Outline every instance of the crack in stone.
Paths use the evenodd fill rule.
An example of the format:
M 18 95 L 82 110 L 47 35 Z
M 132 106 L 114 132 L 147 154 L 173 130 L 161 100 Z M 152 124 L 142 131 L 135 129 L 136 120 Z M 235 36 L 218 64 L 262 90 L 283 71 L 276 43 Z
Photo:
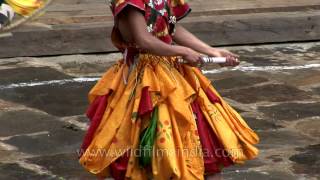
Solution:
M 27 169 L 36 173 L 36 174 L 43 175 L 47 175 L 51 177 L 52 178 L 56 178 L 57 176 L 55 175 L 50 171 L 45 168 L 45 167 L 37 165 L 37 164 L 28 163 L 24 161 L 20 160 L 22 161 L 17 161 L 16 163 L 21 167 Z
M 42 132 L 28 133 L 22 134 L 18 134 L 11 136 L 4 137 L 0 137 L 0 141 L 3 141 L 8 140 L 14 137 L 21 136 L 35 136 L 47 134 L 49 137 L 50 132 L 49 134 L 49 131 L 40 131 Z

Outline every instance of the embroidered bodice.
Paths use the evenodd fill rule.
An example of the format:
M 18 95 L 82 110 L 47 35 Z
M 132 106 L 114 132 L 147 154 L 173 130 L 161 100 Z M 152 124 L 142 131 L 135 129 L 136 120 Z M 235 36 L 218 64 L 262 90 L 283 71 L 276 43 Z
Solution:
M 176 22 L 186 16 L 191 10 L 188 4 L 183 1 L 185 0 L 110 0 L 110 7 L 115 18 L 115 24 L 117 20 L 117 16 L 124 8 L 128 6 L 132 6 L 144 12 L 145 19 L 147 24 L 147 30 L 159 39 L 164 42 L 171 44 L 172 42 L 172 36 L 175 32 L 175 26 Z M 132 45 L 127 43 L 123 40 L 119 31 L 115 25 L 112 35 L 112 39 L 113 43 L 120 51 L 124 51 L 128 47 L 132 47 Z

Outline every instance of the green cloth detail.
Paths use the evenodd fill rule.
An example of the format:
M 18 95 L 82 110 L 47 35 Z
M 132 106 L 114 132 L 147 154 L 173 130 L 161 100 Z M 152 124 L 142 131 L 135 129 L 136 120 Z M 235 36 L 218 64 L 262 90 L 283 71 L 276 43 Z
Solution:
M 158 11 L 152 8 L 151 9 L 151 17 L 149 19 L 147 23 L 147 25 L 154 24 L 156 22 L 158 15 Z
M 153 152 L 153 148 L 156 137 L 156 131 L 158 118 L 158 107 L 155 107 L 153 112 L 152 114 L 151 121 L 149 127 L 144 130 L 140 137 L 140 144 L 139 146 L 140 150 L 140 154 L 139 161 L 141 166 L 144 167 L 145 167 L 151 164 L 151 161 Z

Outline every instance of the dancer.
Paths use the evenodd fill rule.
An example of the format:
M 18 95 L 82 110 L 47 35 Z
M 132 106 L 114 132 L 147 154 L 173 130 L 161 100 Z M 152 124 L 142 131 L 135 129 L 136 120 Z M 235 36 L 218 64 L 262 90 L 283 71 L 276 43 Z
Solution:
M 226 57 L 227 61 L 221 66 L 235 66 L 239 65 L 238 56 L 226 50 L 213 48 L 201 41 L 176 22 L 185 17 L 191 10 L 188 4 L 182 0 L 112 0 L 110 5 L 114 16 L 115 23 L 112 34 L 112 40 L 114 44 L 123 54 L 123 58 L 110 68 L 90 91 L 89 96 L 90 105 L 87 112 L 90 121 L 90 125 L 82 144 L 79 156 L 79 162 L 85 169 L 101 178 L 110 176 L 117 180 L 126 179 L 140 180 L 147 179 L 163 180 L 174 179 L 180 180 L 204 179 L 206 175 L 219 173 L 222 168 L 254 158 L 258 155 L 258 151 L 254 146 L 260 139 L 249 127 L 237 112 L 221 97 L 198 67 L 202 62 L 203 56 L 218 57 Z M 182 63 L 181 59 L 186 63 Z

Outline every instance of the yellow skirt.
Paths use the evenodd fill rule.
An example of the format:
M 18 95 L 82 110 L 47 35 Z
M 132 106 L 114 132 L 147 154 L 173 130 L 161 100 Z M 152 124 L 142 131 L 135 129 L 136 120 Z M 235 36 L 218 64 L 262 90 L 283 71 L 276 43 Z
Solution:
M 140 54 L 137 63 L 129 67 L 124 61 L 120 60 L 107 71 L 92 89 L 89 94 L 89 100 L 92 106 L 98 98 L 104 97 L 103 105 L 96 105 L 100 112 L 100 120 L 91 120 L 91 128 L 88 132 L 85 146 L 79 159 L 80 164 L 88 171 L 101 177 L 106 177 L 113 174 L 114 179 L 130 178 L 136 180 L 146 179 L 152 177 L 157 180 L 180 179 L 186 180 L 199 179 L 204 179 L 204 175 L 211 172 L 210 157 L 203 147 L 215 143 L 222 146 L 225 155 L 224 160 L 229 158 L 232 163 L 242 163 L 246 160 L 253 159 L 258 155 L 258 151 L 254 146 L 260 139 L 250 128 L 237 112 L 224 101 L 211 84 L 198 68 L 176 62 L 178 57 L 164 57 L 147 54 Z M 152 147 L 151 164 L 147 166 L 142 166 L 139 160 L 139 153 L 141 134 L 150 126 L 151 114 L 147 107 L 153 109 L 157 106 L 158 114 L 155 139 Z M 117 174 L 116 169 L 122 170 L 123 177 L 119 178 Z M 219 142 L 209 142 L 213 141 L 211 136 Z M 198 112 L 198 117 L 195 108 Z

